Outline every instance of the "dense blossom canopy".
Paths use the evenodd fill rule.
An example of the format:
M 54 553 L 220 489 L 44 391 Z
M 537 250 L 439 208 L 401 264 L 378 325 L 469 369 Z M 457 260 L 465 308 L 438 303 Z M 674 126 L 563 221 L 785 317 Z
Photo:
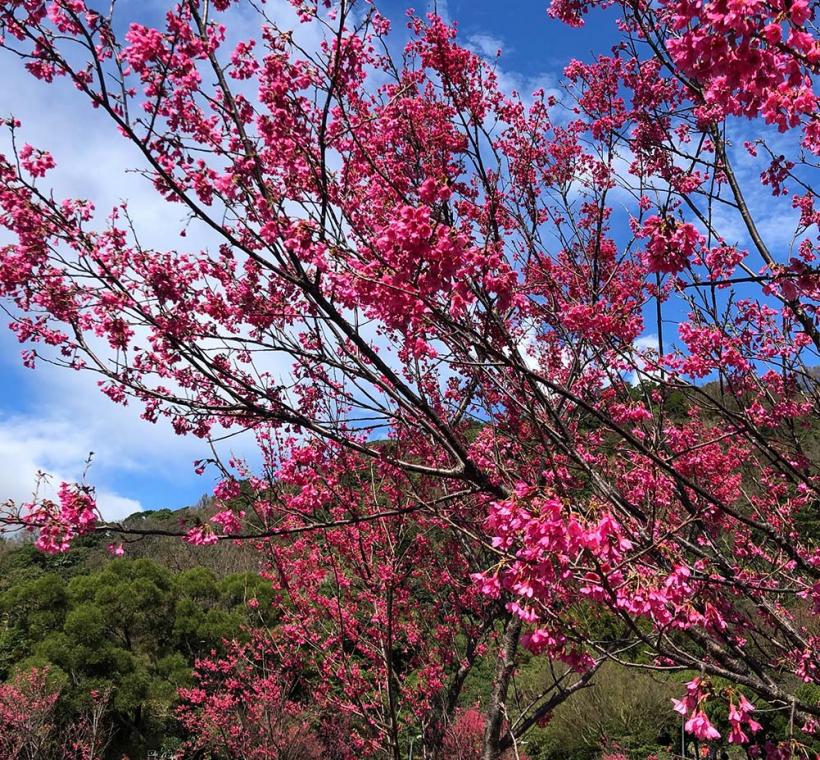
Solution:
M 15 237 L 2 251 L 0 283 L 29 366 L 42 359 L 97 373 L 101 390 L 117 403 L 138 404 L 148 422 L 167 416 L 177 432 L 207 438 L 243 428 L 255 431 L 265 467 L 210 461 L 222 472 L 216 516 L 180 531 L 190 543 L 256 540 L 286 621 L 261 648 L 274 647 L 282 669 L 265 694 L 286 701 L 281 679 L 307 666 L 316 670 L 311 699 L 346 720 L 354 753 L 382 751 L 396 759 L 419 726 L 426 756 L 441 753 L 465 677 L 488 648 L 498 654 L 492 696 L 485 715 L 482 757 L 496 758 L 610 659 L 657 669 L 698 671 L 677 705 L 688 732 L 705 741 L 721 738 L 705 707 L 718 700 L 729 707 L 730 743 L 756 744 L 772 758 L 784 750 L 759 732 L 751 696 L 788 711 L 809 735 L 816 730 L 820 707 L 798 684 L 819 682 L 820 551 L 816 534 L 817 486 L 818 221 L 812 178 L 820 148 L 816 76 L 820 58 L 814 7 L 805 0 L 623 2 L 615 47 L 594 59 L 569 62 L 560 94 L 501 92 L 496 66 L 458 43 L 456 29 L 440 17 L 411 15 L 403 51 L 388 21 L 368 2 L 291 2 L 320 41 L 311 49 L 261 13 L 255 37 L 231 38 L 231 1 L 182 0 L 154 27 L 133 23 L 120 39 L 110 19 L 79 0 L 0 2 L 2 42 L 39 80 L 68 81 L 140 151 L 145 175 L 186 226 L 208 230 L 212 245 L 154 250 L 143 247 L 126 205 L 97 211 L 84 199 L 54 197 L 43 186 L 56 162 L 45 149 L 24 144 L 25 126 L 8 120 L 15 149 L 0 160 L 0 221 Z M 62 552 L 76 536 L 100 528 L 90 487 L 65 484 L 56 503 L 39 500 L 12 516 L 36 530 L 43 550 Z M 504 708 L 519 644 L 567 669 L 511 726 Z M 549 13 L 576 26 L 603 1 L 554 0 Z M 794 228 L 790 245 L 759 222 L 760 208 L 773 203 Z M 213 713 L 222 697 L 202 693 L 194 701 Z

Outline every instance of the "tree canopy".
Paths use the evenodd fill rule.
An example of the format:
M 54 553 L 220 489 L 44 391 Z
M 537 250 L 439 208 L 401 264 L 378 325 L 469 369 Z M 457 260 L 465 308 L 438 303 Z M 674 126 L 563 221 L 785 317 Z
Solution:
M 41 81 L 70 84 L 137 150 L 145 179 L 183 222 L 181 235 L 160 250 L 143 246 L 127 203 L 98 212 L 87 199 L 55 196 L 45 184 L 58 167 L 46 147 L 24 142 L 25 124 L 6 118 L 12 147 L 0 160 L 0 221 L 14 239 L 1 250 L 0 289 L 29 367 L 44 361 L 95 374 L 112 402 L 137 405 L 147 423 L 168 417 L 178 434 L 214 438 L 249 429 L 257 438 L 261 464 L 203 459 L 219 476 L 212 513 L 164 530 L 101 521 L 91 483 L 62 483 L 55 498 L 8 505 L 3 523 L 34 532 L 39 549 L 58 555 L 92 533 L 109 533 L 116 555 L 136 536 L 175 535 L 200 548 L 243 540 L 256 549 L 277 624 L 198 664 L 189 725 L 199 729 L 201 753 L 218 737 L 225 753 L 280 758 L 294 730 L 309 752 L 347 758 L 444 757 L 455 730 L 474 737 L 482 760 L 517 754 L 532 731 L 593 686 L 606 664 L 687 676 L 673 703 L 692 742 L 738 746 L 771 758 L 807 754 L 818 725 L 820 554 L 816 535 L 817 493 L 818 215 L 813 181 L 820 144 L 815 5 L 806 0 L 553 1 L 548 12 L 572 26 L 614 10 L 618 43 L 588 60 L 567 61 L 559 94 L 505 92 L 494 62 L 460 44 L 456 27 L 438 15 L 409 13 L 404 41 L 371 1 L 293 0 L 300 28 L 283 29 L 262 5 L 247 4 L 259 23 L 249 32 L 232 0 L 180 0 L 154 25 L 135 21 L 124 32 L 110 11 L 79 0 L 0 2 L 0 44 Z M 173 584 L 151 565 L 116 565 L 101 571 L 105 586 L 40 577 L 32 594 L 54 598 L 22 625 L 51 629 L 59 651 L 77 649 L 146 694 L 154 676 L 132 648 L 146 637 Z M 208 638 L 225 631 L 230 612 L 209 607 L 205 575 L 189 576 L 179 633 Z M 531 655 L 550 665 L 526 700 L 516 687 L 521 661 Z M 491 686 L 477 714 L 463 701 L 473 674 L 484 667 Z M 760 218 L 763 207 L 792 225 L 787 242 Z M 764 727 L 763 710 L 788 716 L 785 732 Z M 185 245 L 192 228 L 206 231 L 208 245 Z M 305 689 L 315 716 L 298 710 Z

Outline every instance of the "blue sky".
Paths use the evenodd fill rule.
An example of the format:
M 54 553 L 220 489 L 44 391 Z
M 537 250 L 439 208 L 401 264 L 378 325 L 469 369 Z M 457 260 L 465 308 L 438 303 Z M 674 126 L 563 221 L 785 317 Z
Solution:
M 209 455 L 204 443 L 192 438 L 180 438 L 162 423 L 152 426 L 138 419 L 138 409 L 117 407 L 98 393 L 93 376 L 44 366 L 33 372 L 20 366 L 19 347 L 11 332 L 0 328 L 0 500 L 28 498 L 38 469 L 53 473 L 56 479 L 79 479 L 88 452 L 96 452 L 89 478 L 98 488 L 99 500 L 106 516 L 116 517 L 141 509 L 184 506 L 193 503 L 213 486 L 212 476 L 195 476 L 192 461 Z M 99 209 L 107 209 L 126 197 L 147 244 L 160 248 L 174 246 L 179 225 L 173 211 L 159 201 L 144 180 L 123 170 L 140 164 L 135 154 L 100 114 L 88 108 L 80 96 L 64 84 L 48 87 L 29 78 L 10 55 L 0 55 L 0 75 L 4 84 L 0 96 L 0 114 L 15 114 L 23 123 L 23 140 L 53 151 L 59 168 L 49 176 L 57 193 L 91 198 Z M 526 94 L 540 86 L 555 86 L 565 65 L 572 57 L 590 58 L 592 51 L 605 52 L 612 40 L 613 16 L 598 12 L 578 31 L 547 18 L 545 0 L 451 0 L 439 3 L 439 12 L 458 22 L 463 40 L 480 52 L 491 55 L 499 47 L 504 51 L 501 61 L 502 81 Z M 156 14 L 165 4 L 159 0 L 126 0 L 117 5 L 123 22 Z M 268 11 L 293 27 L 297 26 L 286 0 L 268 0 Z M 385 0 L 379 6 L 401 27 L 408 2 Z M 221 451 L 250 456 L 254 447 L 251 439 L 239 437 Z

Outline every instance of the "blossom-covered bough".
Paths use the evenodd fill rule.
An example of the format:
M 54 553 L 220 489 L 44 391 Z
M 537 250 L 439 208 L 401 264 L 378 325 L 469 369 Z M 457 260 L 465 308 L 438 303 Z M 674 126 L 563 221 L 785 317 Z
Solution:
M 497 663 L 485 714 L 483 758 L 499 758 L 610 659 L 636 667 L 697 672 L 677 707 L 698 739 L 720 739 L 704 708 L 714 701 L 729 706 L 730 742 L 758 745 L 769 754 L 802 750 L 793 732 L 788 751 L 758 729 L 751 698 L 789 712 L 794 730 L 814 734 L 820 709 L 799 685 L 818 682 L 820 559 L 816 531 L 817 489 L 818 215 L 813 180 L 820 143 L 814 80 L 820 60 L 813 4 L 787 2 L 623 2 L 614 48 L 594 60 L 569 62 L 561 94 L 501 92 L 495 66 L 457 43 L 456 31 L 438 16 L 408 16 L 409 40 L 400 51 L 389 23 L 369 2 L 294 2 L 303 27 L 282 30 L 259 5 L 257 34 L 241 41 L 230 37 L 235 2 L 184 0 L 153 28 L 134 22 L 120 40 L 111 17 L 79 0 L 1 2 L 2 45 L 42 81 L 69 81 L 142 154 L 142 170 L 176 217 L 211 236 L 208 248 L 143 248 L 126 204 L 98 215 L 88 201 L 50 195 L 43 181 L 55 163 L 47 150 L 25 144 L 25 126 L 8 119 L 13 148 L 0 163 L 0 219 L 16 240 L 2 250 L 0 286 L 28 365 L 44 360 L 96 373 L 113 402 L 139 404 L 147 421 L 168 417 L 178 433 L 206 438 L 245 428 L 255 433 L 265 465 L 260 474 L 235 461 L 223 466 L 214 518 L 179 532 L 192 543 L 255 540 L 283 603 L 283 624 L 265 641 L 282 663 L 276 695 L 291 673 L 311 672 L 304 685 L 326 717 L 343 716 L 351 753 L 401 758 L 418 733 L 424 757 L 439 757 L 465 681 L 478 661 L 492 655 Z M 99 529 L 128 537 L 139 529 L 99 521 L 89 487 L 67 484 L 58 499 L 9 508 L 5 522 L 36 529 L 44 551 L 64 551 L 75 536 Z M 562 665 L 528 704 L 513 703 L 511 684 L 520 646 Z M 597 3 L 556 0 L 549 13 L 575 26 Z

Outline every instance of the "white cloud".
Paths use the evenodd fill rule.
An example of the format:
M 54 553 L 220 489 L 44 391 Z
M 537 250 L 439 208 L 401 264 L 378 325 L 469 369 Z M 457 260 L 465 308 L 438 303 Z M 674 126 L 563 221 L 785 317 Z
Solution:
M 500 50 L 509 54 L 512 50 L 510 46 L 505 46 L 504 42 L 499 38 L 487 33 L 477 33 L 470 35 L 467 39 L 467 47 L 477 53 L 488 58 L 495 58 Z
M 35 371 L 11 369 L 13 350 L 4 334 L 0 339 L 0 349 L 7 360 L 0 370 L 10 376 L 27 375 L 26 394 L 31 400 L 21 411 L 0 413 L 0 503 L 10 498 L 20 501 L 30 498 L 38 471 L 48 472 L 55 483 L 80 481 L 89 453 L 94 453 L 87 480 L 96 487 L 99 503 L 105 518 L 114 519 L 144 508 L 163 506 L 180 507 L 192 502 L 213 484 L 213 472 L 198 480 L 193 472 L 193 460 L 212 457 L 208 442 L 191 436 L 177 436 L 164 418 L 153 425 L 139 418 L 140 408 L 137 403 L 124 407 L 115 404 L 100 393 L 90 373 L 74 372 L 42 363 Z M 232 456 L 247 459 L 251 465 L 257 464 L 258 454 L 253 434 L 246 432 L 214 445 L 224 461 Z M 175 491 L 181 503 L 141 503 L 144 483 L 190 483 L 188 495 Z
M 657 376 L 657 373 L 650 369 L 646 369 L 648 358 L 652 364 L 657 358 L 659 353 L 659 340 L 657 334 L 647 334 L 637 338 L 633 343 L 634 352 L 630 359 L 634 363 L 635 369 L 628 376 L 630 384 L 636 385 L 641 381 L 650 380 Z
M 30 500 L 39 482 L 38 497 L 54 498 L 57 486 L 62 481 L 80 481 L 91 443 L 86 430 L 72 429 L 67 420 L 18 417 L 0 417 L 0 457 L 4 466 L 0 471 L 0 503 L 12 498 L 18 504 Z M 97 501 L 104 519 L 119 519 L 142 509 L 140 502 L 100 485 L 97 489 Z M 38 482 L 38 475 L 44 471 L 51 477 Z
M 549 72 L 540 72 L 525 74 L 504 66 L 504 56 L 513 53 L 513 47 L 501 38 L 485 32 L 479 32 L 469 35 L 463 43 L 465 47 L 485 59 L 492 67 L 496 75 L 499 90 L 506 94 L 517 92 L 525 105 L 532 105 L 532 96 L 536 91 L 543 90 L 547 96 L 551 96 L 560 99 L 561 93 L 557 88 L 557 78 L 555 73 Z
M 148 479 L 173 481 L 191 479 L 191 502 L 211 485 L 211 478 L 203 478 L 200 486 L 193 478 L 193 460 L 211 457 L 212 452 L 207 442 L 192 436 L 177 436 L 165 418 L 153 425 L 140 418 L 141 407 L 137 402 L 124 406 L 115 404 L 98 391 L 95 374 L 77 372 L 40 362 L 35 371 L 20 369 L 13 335 L 0 331 L 0 371 L 25 386 L 25 395 L 29 401 L 21 411 L 0 411 L 0 455 L 4 464 L 0 482 L 0 502 L 9 497 L 17 499 L 30 496 L 37 470 L 43 470 L 60 479 L 74 481 L 80 478 L 88 453 L 95 452 L 88 480 L 98 488 L 99 500 L 107 517 L 120 516 L 142 508 L 134 497 L 139 495 L 141 481 Z M 258 454 L 252 433 L 243 433 L 215 446 L 224 460 L 234 455 L 255 464 Z M 114 487 L 115 482 L 126 482 L 128 493 Z M 159 505 L 151 503 L 142 506 L 153 509 Z

